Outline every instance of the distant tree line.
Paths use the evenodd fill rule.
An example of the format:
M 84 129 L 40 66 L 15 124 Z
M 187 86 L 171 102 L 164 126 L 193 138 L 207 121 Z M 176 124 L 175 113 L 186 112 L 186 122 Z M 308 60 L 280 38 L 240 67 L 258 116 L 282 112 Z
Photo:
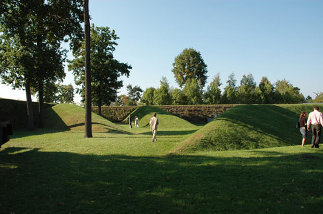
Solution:
M 265 104 L 300 103 L 308 101 L 312 98 L 305 99 L 298 87 L 294 87 L 291 83 L 284 79 L 273 83 L 270 82 L 267 77 L 263 77 L 258 85 L 257 85 L 252 74 L 243 75 L 238 86 L 234 73 L 230 74 L 226 83 L 225 87 L 221 90 L 222 83 L 220 78 L 220 74 L 217 74 L 204 91 L 207 77 L 207 66 L 202 58 L 200 53 L 191 48 L 185 49 L 175 58 L 172 71 L 180 88 L 171 88 L 165 76 L 161 79 L 159 88 L 149 87 L 144 91 L 138 86 L 134 87 L 137 92 L 136 96 L 133 95 L 133 90 L 132 85 L 128 86 L 128 95 L 120 95 L 114 104 L 119 105 L 135 105 L 139 104 L 152 105 L 185 105 L 208 104 Z

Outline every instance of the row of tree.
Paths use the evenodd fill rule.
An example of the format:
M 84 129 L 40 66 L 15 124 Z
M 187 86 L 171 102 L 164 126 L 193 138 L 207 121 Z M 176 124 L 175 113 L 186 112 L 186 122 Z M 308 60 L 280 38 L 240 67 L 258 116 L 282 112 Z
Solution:
M 299 88 L 293 86 L 292 84 L 285 80 L 280 80 L 273 84 L 264 76 L 261 81 L 257 86 L 252 74 L 247 75 L 243 75 L 239 86 L 237 85 L 234 73 L 231 73 L 223 90 L 221 90 L 221 83 L 219 74 L 216 75 L 211 83 L 207 86 L 206 90 L 203 90 L 202 86 L 195 78 L 186 80 L 184 88 L 171 88 L 168 83 L 167 79 L 163 77 L 158 88 L 151 87 L 146 89 L 141 96 L 139 92 L 143 91 L 137 86 L 133 88 L 137 88 L 137 96 L 133 96 L 132 91 L 128 90 L 128 95 L 121 95 L 115 105 L 137 105 L 140 98 L 140 102 L 146 105 L 179 105 L 214 104 L 262 104 L 285 103 L 298 103 L 305 102 L 304 96 L 299 92 Z M 131 85 L 127 87 L 132 89 Z

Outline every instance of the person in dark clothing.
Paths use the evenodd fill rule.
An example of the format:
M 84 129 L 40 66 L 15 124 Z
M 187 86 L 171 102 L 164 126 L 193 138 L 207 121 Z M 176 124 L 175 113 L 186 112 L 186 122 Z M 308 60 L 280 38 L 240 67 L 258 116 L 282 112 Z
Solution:
M 300 132 L 302 136 L 302 147 L 304 147 L 305 141 L 306 143 L 307 131 L 307 123 L 306 112 L 302 112 L 300 115 L 299 121 L 300 127 Z
M 131 115 L 129 115 L 129 121 L 128 119 L 129 123 L 129 127 L 132 128 L 132 122 Z
M 321 133 L 321 128 L 323 125 L 323 115 L 320 111 L 319 113 L 319 107 L 317 106 L 315 106 L 313 112 L 310 112 L 307 122 L 307 127 L 309 132 L 311 126 L 312 128 L 312 149 L 315 145 L 315 148 L 319 148 L 319 145 Z

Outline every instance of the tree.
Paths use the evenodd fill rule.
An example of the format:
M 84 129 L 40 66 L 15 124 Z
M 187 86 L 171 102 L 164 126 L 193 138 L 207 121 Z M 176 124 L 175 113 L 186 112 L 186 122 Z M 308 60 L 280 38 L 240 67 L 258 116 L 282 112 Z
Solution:
M 207 66 L 201 56 L 200 52 L 197 51 L 191 48 L 187 49 L 184 49 L 181 54 L 180 54 L 176 57 L 174 62 L 172 71 L 174 74 L 176 81 L 179 85 L 181 87 L 182 87 L 186 84 L 187 80 L 196 79 L 201 88 L 203 88 L 206 82 L 207 76 L 206 77 L 207 70 Z
M 193 105 L 202 104 L 203 99 L 202 101 L 203 94 L 201 86 L 199 85 L 197 80 L 195 79 L 189 79 L 191 80 L 187 80 L 186 84 L 183 90 L 183 92 L 185 95 L 187 99 L 187 104 Z
M 148 88 L 144 91 L 144 92 L 141 99 L 141 102 L 145 103 L 147 105 L 154 105 L 154 93 L 156 89 L 152 87 Z
M 120 38 L 116 35 L 114 30 L 112 30 L 108 27 L 96 27 L 92 24 L 91 29 L 90 43 L 91 51 L 91 86 L 92 104 L 97 105 L 98 107 L 98 114 L 101 115 L 101 105 L 110 105 L 117 97 L 117 91 L 123 86 L 123 82 L 118 78 L 122 75 L 129 76 L 131 66 L 125 63 L 121 63 L 113 58 L 113 52 L 117 44 L 116 40 Z M 75 84 L 81 86 L 81 90 L 78 90 L 84 100 L 85 92 L 84 60 L 85 62 L 84 53 L 84 45 L 79 45 L 79 48 L 73 52 L 75 59 L 70 61 L 69 70 L 72 70 L 75 78 Z M 84 41 L 79 42 L 84 44 Z
M 240 87 L 239 87 L 237 92 L 238 98 L 239 103 L 248 104 L 256 103 L 255 95 L 256 82 L 255 82 L 252 74 L 250 74 L 246 75 L 248 76 L 244 75 L 243 76 L 240 83 Z
M 300 89 L 297 87 L 295 87 L 290 83 L 286 80 L 285 79 L 283 80 L 277 80 L 275 89 L 276 88 L 275 92 L 276 98 L 276 102 L 281 103 L 291 104 L 292 103 L 298 103 L 305 102 L 305 99 L 303 95 L 299 93 Z
M 323 92 L 318 92 L 320 93 L 315 93 L 316 96 L 314 100 L 313 101 L 313 102 L 318 103 L 323 103 Z
M 84 51 L 85 55 L 85 75 L 84 82 L 85 88 L 84 92 L 85 96 L 85 136 L 86 138 L 90 138 L 92 137 L 92 133 L 91 102 L 92 104 L 91 95 L 91 71 L 90 50 L 90 31 L 89 10 L 89 0 L 84 0 L 83 4 L 84 12 L 84 25 L 85 47 Z
M 81 32 L 80 21 L 81 7 L 81 0 L 68 0 L 64 1 L 50 0 L 45 1 L 41 0 L 30 1 L 10 0 L 2 0 L 0 9 L 1 39 L 3 40 L 11 39 L 7 42 L 7 48 L 1 50 L 4 57 L 4 67 L 5 72 L 2 72 L 2 77 L 5 76 L 5 83 L 10 84 L 15 88 L 20 88 L 25 87 L 26 92 L 28 115 L 28 127 L 30 130 L 34 129 L 31 100 L 31 88 L 38 89 L 39 103 L 39 116 L 41 121 L 42 115 L 43 93 L 44 83 L 47 81 L 55 81 L 64 77 L 64 73 L 62 67 L 63 57 L 63 52 L 60 48 L 60 44 L 63 40 L 67 41 L 68 38 L 78 38 L 79 32 Z M 17 54 L 14 60 L 12 58 L 13 51 Z M 9 65 L 16 61 L 13 65 Z
M 218 73 L 214 78 L 213 80 L 207 88 L 206 92 L 205 93 L 205 102 L 208 104 L 217 104 L 221 103 L 221 91 L 220 86 L 222 85 L 220 81 L 220 77 Z
M 130 84 L 127 86 L 128 96 L 128 105 L 129 105 L 133 106 L 138 104 L 136 103 L 140 100 L 141 96 L 141 95 L 143 91 L 139 86 L 134 86 L 133 88 Z
M 187 98 L 183 92 L 183 91 L 177 88 L 173 89 L 172 89 L 170 93 L 172 101 L 172 104 L 175 105 L 184 105 L 188 103 L 188 99 Z
M 227 83 L 227 85 L 224 90 L 224 92 L 222 97 L 223 103 L 228 103 L 230 104 L 237 103 L 237 92 L 236 81 L 234 73 L 231 73 L 229 76 Z
M 167 77 L 162 77 L 162 80 L 160 82 L 160 88 L 156 89 L 154 92 L 154 104 L 159 105 L 170 105 L 172 101 L 170 94 L 170 90 L 168 82 L 166 78 Z
M 61 103 L 73 103 L 74 101 L 74 89 L 72 85 L 70 84 L 68 85 L 59 85 L 59 90 L 58 95 L 60 104 Z
M 267 78 L 268 77 L 262 77 L 261 82 L 260 82 L 258 87 L 260 91 L 260 102 L 263 104 L 269 104 L 274 103 L 274 87 Z

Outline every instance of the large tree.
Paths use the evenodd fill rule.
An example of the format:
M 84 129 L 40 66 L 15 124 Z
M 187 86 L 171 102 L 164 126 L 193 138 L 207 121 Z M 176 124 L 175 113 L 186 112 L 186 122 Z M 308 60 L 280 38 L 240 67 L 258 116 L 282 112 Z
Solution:
M 85 90 L 85 137 L 87 138 L 91 138 L 92 136 L 92 121 L 91 112 L 92 114 L 91 107 L 92 107 L 91 102 L 92 102 L 91 97 L 91 71 L 90 50 L 90 27 L 89 6 L 89 0 L 84 0 L 83 4 L 84 12 L 84 29 L 85 43 L 84 48 L 85 48 L 84 52 L 85 62 L 84 64 L 85 68 L 84 80 Z
M 185 49 L 176 57 L 174 62 L 172 71 L 174 74 L 176 80 L 180 87 L 182 87 L 186 84 L 187 80 L 195 79 L 197 80 L 199 85 L 203 88 L 206 82 L 207 76 L 206 77 L 207 69 L 207 65 L 205 64 L 200 52 L 196 51 L 195 49 L 189 48 L 190 49 Z
M 92 104 L 97 105 L 98 107 L 98 113 L 101 114 L 101 105 L 109 105 L 117 99 L 117 91 L 123 86 L 123 82 L 119 79 L 121 75 L 129 76 L 131 66 L 126 63 L 122 63 L 113 58 L 113 52 L 117 44 L 115 40 L 119 39 L 113 30 L 108 27 L 96 27 L 93 25 L 91 26 L 90 47 L 91 51 L 90 55 L 91 59 L 91 86 Z M 72 70 L 75 78 L 75 84 L 81 86 L 79 91 L 84 101 L 85 93 L 85 69 L 84 64 L 85 60 L 84 53 L 84 45 L 79 45 L 79 48 L 73 52 L 75 59 L 71 60 L 69 66 L 69 70 Z M 84 40 L 79 42 L 84 44 Z
M 33 120 L 31 100 L 31 89 L 34 88 L 39 91 L 39 104 L 40 122 L 41 120 L 44 82 L 60 79 L 64 77 L 64 73 L 62 69 L 63 54 L 60 45 L 63 40 L 67 41 L 68 38 L 75 38 L 81 31 L 80 23 L 81 5 L 82 0 L 36 0 L 32 1 L 14 0 L 2 0 L 0 9 L 1 39 L 6 41 L 6 48 L 1 48 L 1 58 L 3 59 L 0 63 L 2 64 L 1 75 L 5 83 L 10 84 L 15 88 L 25 88 L 26 92 L 28 116 L 28 128 L 33 130 Z M 14 60 L 12 53 L 15 53 Z

